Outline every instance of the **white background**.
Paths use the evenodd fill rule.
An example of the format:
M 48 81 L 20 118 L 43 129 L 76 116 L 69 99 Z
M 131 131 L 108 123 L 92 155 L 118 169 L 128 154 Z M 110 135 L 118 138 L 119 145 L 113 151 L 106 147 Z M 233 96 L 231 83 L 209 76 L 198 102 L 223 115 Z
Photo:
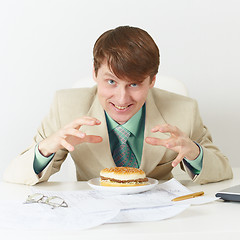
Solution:
M 204 122 L 210 130 L 215 144 L 228 156 L 232 166 L 240 166 L 239 152 L 240 144 L 240 93 L 240 2 L 236 0 L 125 0 L 118 1 L 108 0 L 38 0 L 0 0 L 0 104 L 1 119 L 0 130 L 0 177 L 8 163 L 31 143 L 32 139 L 41 120 L 48 111 L 55 91 L 59 89 L 71 87 L 79 79 L 87 77 L 91 78 L 92 64 L 92 51 L 93 45 L 98 36 L 107 30 L 122 25 L 130 25 L 139 27 L 147 30 L 159 46 L 161 54 L 160 74 L 171 76 L 183 81 L 189 90 L 190 96 L 198 100 L 201 114 Z

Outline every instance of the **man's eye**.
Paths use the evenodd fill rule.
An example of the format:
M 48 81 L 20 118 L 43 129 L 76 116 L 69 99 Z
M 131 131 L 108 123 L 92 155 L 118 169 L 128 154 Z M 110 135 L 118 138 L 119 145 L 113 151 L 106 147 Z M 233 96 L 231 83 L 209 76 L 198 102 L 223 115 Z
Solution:
M 129 85 L 132 87 L 137 87 L 139 85 L 135 83 L 133 83 Z
M 108 83 L 111 85 L 115 84 L 115 81 L 113 80 L 108 80 Z

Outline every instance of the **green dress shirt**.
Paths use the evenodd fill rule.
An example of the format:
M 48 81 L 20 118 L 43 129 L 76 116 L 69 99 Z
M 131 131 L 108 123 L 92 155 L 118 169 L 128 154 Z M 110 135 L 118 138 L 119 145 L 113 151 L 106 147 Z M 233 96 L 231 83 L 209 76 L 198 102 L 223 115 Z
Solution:
M 128 141 L 129 146 L 134 154 L 136 158 L 139 167 L 141 164 L 142 153 L 144 136 L 145 122 L 145 104 L 134 116 L 125 123 L 121 125 L 128 130 L 131 133 L 127 141 Z M 111 151 L 112 154 L 118 143 L 118 139 L 117 138 L 112 130 L 118 126 L 119 124 L 116 122 L 105 112 L 108 129 L 109 139 Z

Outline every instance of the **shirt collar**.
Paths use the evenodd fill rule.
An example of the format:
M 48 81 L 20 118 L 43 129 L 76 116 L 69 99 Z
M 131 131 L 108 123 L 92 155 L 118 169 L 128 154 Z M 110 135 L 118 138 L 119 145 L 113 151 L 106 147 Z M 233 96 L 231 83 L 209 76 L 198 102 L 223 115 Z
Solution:
M 142 116 L 142 107 L 136 114 L 125 123 L 122 126 L 132 133 L 135 137 L 136 136 Z M 110 117 L 107 112 L 105 112 L 108 126 L 108 130 L 109 132 L 118 126 L 120 125 Z

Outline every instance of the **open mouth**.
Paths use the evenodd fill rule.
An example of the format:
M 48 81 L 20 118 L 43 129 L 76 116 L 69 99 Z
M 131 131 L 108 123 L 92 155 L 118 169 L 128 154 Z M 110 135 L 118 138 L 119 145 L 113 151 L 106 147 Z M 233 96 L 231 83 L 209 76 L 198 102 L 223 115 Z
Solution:
M 126 109 L 128 106 L 119 106 L 115 105 L 116 108 L 120 110 Z
M 128 108 L 130 105 L 131 107 L 131 104 L 126 106 L 119 106 L 112 103 L 115 108 L 119 110 L 124 110 Z

